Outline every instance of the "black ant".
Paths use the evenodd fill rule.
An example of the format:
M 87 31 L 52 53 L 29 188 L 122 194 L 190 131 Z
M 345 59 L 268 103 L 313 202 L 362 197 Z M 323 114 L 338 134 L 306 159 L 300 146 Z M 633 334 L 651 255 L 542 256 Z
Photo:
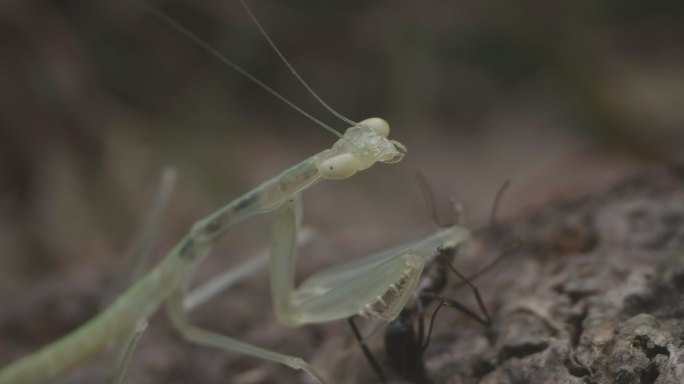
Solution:
M 482 300 L 478 289 L 471 281 L 496 266 L 509 251 L 505 252 L 475 274 L 467 278 L 452 265 L 452 261 L 459 252 L 458 248 L 450 247 L 437 249 L 437 257 L 424 268 L 423 275 L 414 295 L 396 319 L 388 324 L 385 331 L 384 339 L 387 362 L 399 376 L 413 383 L 420 384 L 433 384 L 432 380 L 427 375 L 423 359 L 423 355 L 428 347 L 435 319 L 442 307 L 451 307 L 457 309 L 484 326 L 491 326 L 491 318 Z M 448 274 L 449 270 L 458 276 L 473 292 L 482 315 L 481 316 L 457 301 L 439 295 L 448 284 Z M 363 340 L 353 318 L 349 318 L 348 321 L 367 359 L 381 382 L 385 383 L 387 379 L 380 365 Z M 439 222 L 429 186 L 420 173 L 417 178 L 424 193 L 429 211 L 435 222 Z M 507 181 L 497 193 L 490 218 L 491 224 L 495 223 L 495 215 L 499 200 L 508 185 Z M 428 328 L 426 333 L 424 312 L 433 301 L 440 302 L 431 315 Z M 515 248 L 515 243 L 508 251 Z

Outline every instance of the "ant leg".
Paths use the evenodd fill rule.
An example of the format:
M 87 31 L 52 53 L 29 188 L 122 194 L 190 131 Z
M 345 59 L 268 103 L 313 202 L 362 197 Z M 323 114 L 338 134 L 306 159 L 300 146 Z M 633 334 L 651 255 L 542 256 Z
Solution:
M 451 263 L 448 256 L 442 248 L 438 250 L 439 254 L 444 260 L 446 265 L 464 281 L 460 285 L 466 284 L 472 289 L 485 318 L 482 318 L 466 307 L 455 300 L 439 296 L 429 292 L 422 292 L 421 299 L 439 299 L 441 301 L 432 313 L 427 335 L 422 348 L 423 353 L 427 348 L 430 340 L 434 322 L 439 311 L 446 305 L 459 310 L 480 323 L 486 326 L 491 325 L 491 319 L 483 303 L 478 289 L 471 281 L 492 269 L 505 257 L 514 252 L 521 244 L 521 239 L 516 239 L 500 256 L 468 278 L 464 276 L 455 269 Z M 422 316 L 419 325 L 422 326 Z M 422 300 L 418 300 L 418 303 L 422 303 Z M 502 190 L 508 185 L 506 183 Z
M 448 257 L 443 249 L 438 249 L 439 257 L 442 257 L 448 268 L 458 276 L 464 283 L 470 287 L 477 301 L 479 308 L 484 316 L 484 320 L 462 305 L 450 299 L 443 298 L 436 296 L 433 297 L 448 301 L 450 306 L 461 309 L 465 313 L 470 313 L 473 318 L 487 326 L 491 325 L 491 318 L 483 302 L 478 288 L 466 277 L 457 270 L 451 263 Z M 427 292 L 426 295 L 430 295 Z
M 485 311 L 486 318 L 481 317 L 462 304 L 455 300 L 430 293 L 423 293 L 420 298 L 436 299 L 440 300 L 440 302 L 433 312 L 431 316 L 427 334 L 423 342 L 421 349 L 421 355 L 428 347 L 432 332 L 435 319 L 441 308 L 448 306 L 458 310 L 485 326 L 491 326 L 491 320 Z
M 431 293 L 425 293 L 420 296 L 430 299 L 436 299 L 440 301 L 438 308 L 434 311 L 437 312 L 441 306 L 446 306 L 451 307 L 460 311 L 479 323 L 485 326 L 491 326 L 491 319 L 485 311 L 485 317 L 480 316 L 470 309 L 464 305 L 457 301 L 446 297 L 441 296 Z M 433 318 L 437 315 L 433 312 Z
M 424 292 L 419 295 L 419 299 L 415 301 L 416 311 L 418 315 L 417 326 L 418 334 L 416 338 L 418 341 L 418 343 L 422 343 L 425 338 L 425 329 L 424 314 L 426 310 L 426 307 L 429 303 L 429 299 L 427 303 L 424 303 L 424 299 L 423 294 L 428 292 Z M 432 320 L 428 330 L 428 335 L 431 331 L 432 325 Z M 421 354 L 425 350 L 421 349 Z
M 423 332 L 423 323 L 422 316 L 419 320 L 419 332 L 420 338 L 417 340 L 424 340 L 421 351 L 424 352 L 428 347 L 432 332 L 435 319 L 442 307 L 447 306 L 457 309 L 478 322 L 485 326 L 491 325 L 491 318 L 483 302 L 478 288 L 466 277 L 462 274 L 452 265 L 448 255 L 444 249 L 440 248 L 437 255 L 442 258 L 447 267 L 459 277 L 467 285 L 471 288 L 478 303 L 478 306 L 485 317 L 481 317 L 467 307 L 455 300 L 448 298 L 429 292 L 421 292 L 420 299 L 416 302 L 420 305 L 423 300 L 430 301 L 438 298 L 440 302 L 431 316 L 427 334 L 425 339 L 422 338 Z M 475 275 L 479 275 L 485 270 L 487 270 L 496 265 L 501 258 L 500 257 Z
M 348 322 L 358 342 L 361 346 L 363 352 L 370 365 L 371 365 L 381 383 L 386 383 L 387 379 L 382 369 L 372 353 L 368 347 L 360 333 L 358 328 L 354 320 L 354 316 L 348 318 Z
M 421 347 L 421 355 L 427 350 L 433 329 L 434 322 L 436 318 L 437 314 L 440 310 L 441 308 L 445 306 L 445 302 L 444 301 L 440 301 L 440 302 L 433 312 L 431 316 L 427 334 L 424 340 L 422 338 L 422 334 L 419 340 L 423 340 L 423 344 Z M 422 315 L 421 318 L 421 324 L 423 323 L 422 319 Z

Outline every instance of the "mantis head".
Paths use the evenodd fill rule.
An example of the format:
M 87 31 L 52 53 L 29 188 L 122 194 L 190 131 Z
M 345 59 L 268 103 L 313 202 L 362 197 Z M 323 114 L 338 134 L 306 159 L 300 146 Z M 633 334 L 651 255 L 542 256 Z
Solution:
M 369 118 L 347 129 L 344 135 L 334 144 L 332 148 L 323 152 L 317 163 L 319 174 L 326 179 L 344 179 L 354 175 L 357 171 L 367 169 L 378 161 L 385 163 L 394 163 L 400 161 L 407 149 L 399 142 L 387 139 L 389 132 L 389 124 L 381 118 Z

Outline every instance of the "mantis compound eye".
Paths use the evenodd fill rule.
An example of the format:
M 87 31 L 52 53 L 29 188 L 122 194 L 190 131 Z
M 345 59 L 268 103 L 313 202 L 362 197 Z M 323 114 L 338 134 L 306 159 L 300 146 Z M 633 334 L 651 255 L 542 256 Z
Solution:
M 318 166 L 318 170 L 322 178 L 335 180 L 348 178 L 357 172 L 361 166 L 361 160 L 352 154 L 344 153 L 332 157 L 321 162 Z
M 359 124 L 372 129 L 378 134 L 383 137 L 387 138 L 389 134 L 390 130 L 389 124 L 382 118 L 375 117 L 373 118 L 365 119 L 359 123 Z

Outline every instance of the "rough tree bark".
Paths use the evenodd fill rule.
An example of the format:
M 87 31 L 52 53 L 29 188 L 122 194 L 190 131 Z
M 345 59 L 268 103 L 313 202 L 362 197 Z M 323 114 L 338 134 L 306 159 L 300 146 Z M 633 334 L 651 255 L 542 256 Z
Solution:
M 501 253 L 517 237 L 523 239 L 522 246 L 493 271 L 476 281 L 494 317 L 494 324 L 486 329 L 461 315 L 447 314 L 446 309 L 441 312 L 430 347 L 425 354 L 427 370 L 435 383 L 477 383 L 488 384 L 527 383 L 562 383 L 669 384 L 684 383 L 684 174 L 675 172 L 657 172 L 639 176 L 616 186 L 601 195 L 585 197 L 549 208 L 534 217 L 507 224 L 475 240 L 472 252 L 489 257 Z M 457 292 L 457 296 L 466 300 L 467 292 Z

